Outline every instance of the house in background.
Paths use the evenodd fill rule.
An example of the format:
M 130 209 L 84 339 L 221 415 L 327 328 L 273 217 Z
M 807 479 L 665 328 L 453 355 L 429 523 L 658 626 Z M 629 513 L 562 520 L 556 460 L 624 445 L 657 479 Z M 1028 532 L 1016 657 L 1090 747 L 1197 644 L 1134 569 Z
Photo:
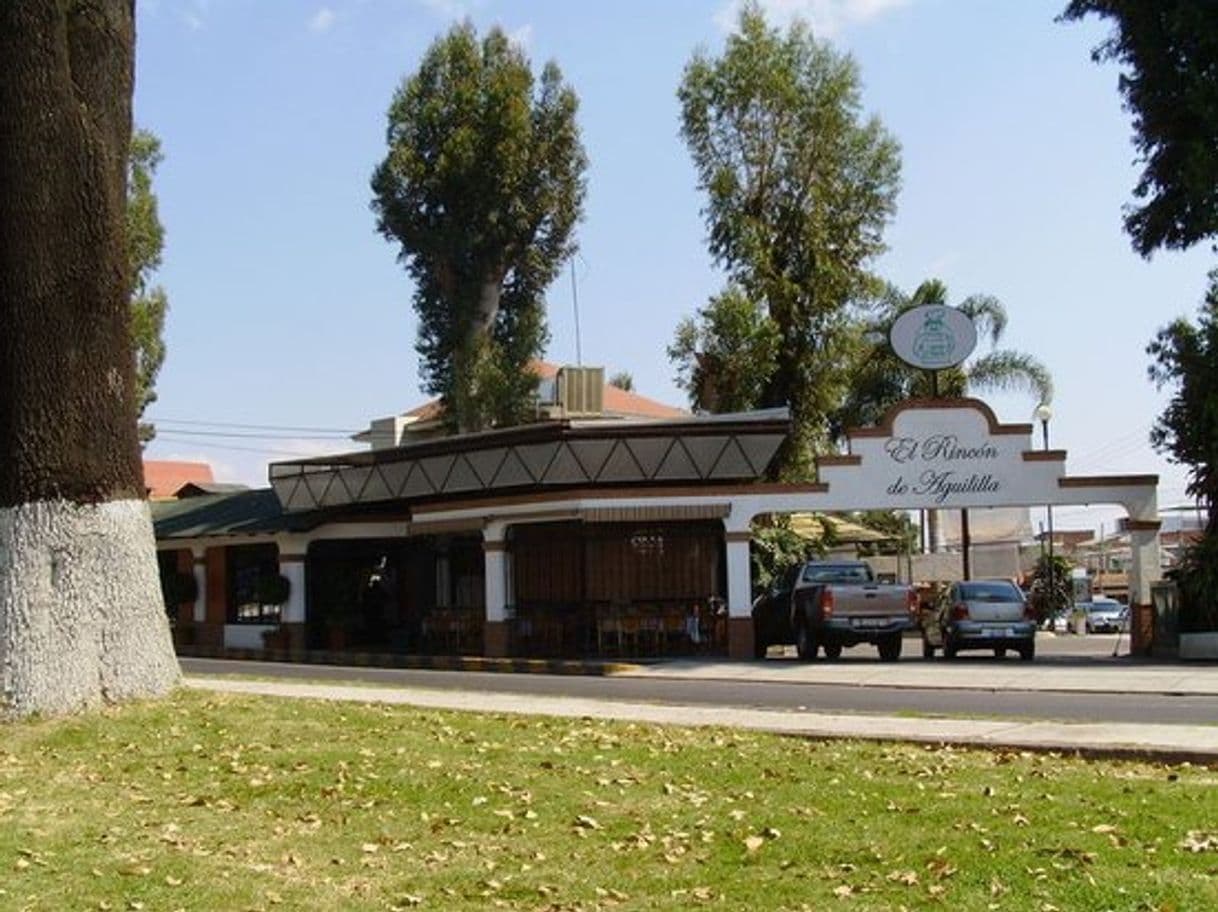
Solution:
M 535 406 L 536 421 L 573 419 L 611 421 L 676 419 L 690 416 L 690 412 L 605 383 L 603 367 L 558 366 L 544 361 L 534 361 L 531 366 L 539 380 Z M 441 400 L 433 399 L 405 413 L 373 420 L 368 428 L 352 437 L 356 442 L 368 444 L 375 450 L 404 446 L 410 443 L 445 436 L 448 432 Z
M 143 460 L 144 481 L 146 496 L 151 500 L 169 499 L 178 496 L 178 491 L 188 484 L 209 485 L 215 482 L 211 466 L 205 462 L 154 460 Z

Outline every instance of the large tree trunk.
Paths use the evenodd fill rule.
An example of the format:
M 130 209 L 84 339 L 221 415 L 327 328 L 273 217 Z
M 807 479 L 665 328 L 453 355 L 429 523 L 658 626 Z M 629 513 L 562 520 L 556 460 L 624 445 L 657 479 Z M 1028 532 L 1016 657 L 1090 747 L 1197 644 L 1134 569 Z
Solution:
M 0 5 L 0 337 L 0 716 L 69 711 L 109 700 L 165 693 L 179 676 L 160 596 L 150 520 L 144 494 L 137 431 L 124 231 L 125 167 L 130 139 L 134 49 L 134 0 L 1 0 Z

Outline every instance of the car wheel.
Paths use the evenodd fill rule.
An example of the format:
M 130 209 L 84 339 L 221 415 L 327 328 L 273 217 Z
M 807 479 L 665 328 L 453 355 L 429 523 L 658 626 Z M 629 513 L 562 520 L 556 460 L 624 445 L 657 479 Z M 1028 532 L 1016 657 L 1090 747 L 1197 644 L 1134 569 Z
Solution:
M 882 662 L 894 662 L 898 660 L 902 649 L 902 643 L 903 637 L 899 634 L 884 637 L 878 644 L 879 656 Z
M 1021 646 L 1019 650 L 1020 659 L 1023 661 L 1032 661 L 1035 656 L 1035 644 L 1033 641 L 1024 646 Z
M 951 639 L 945 638 L 943 649 L 944 659 L 953 660 L 957 657 L 958 647 Z
M 922 637 L 922 657 L 925 659 L 933 659 L 935 655 L 935 647 L 929 643 L 925 636 Z
M 1005 658 L 1007 651 L 1005 647 L 994 648 L 994 653 L 995 657 L 1000 658 Z
M 833 660 L 839 659 L 842 653 L 843 647 L 841 643 L 827 643 L 822 647 L 826 657 Z
M 755 633 L 754 644 L 754 656 L 757 660 L 766 658 L 768 650 L 768 644 L 764 638 L 759 634 Z
M 804 661 L 811 661 L 816 657 L 817 645 L 814 635 L 808 628 L 807 623 L 800 623 L 796 630 L 796 648 L 798 657 Z

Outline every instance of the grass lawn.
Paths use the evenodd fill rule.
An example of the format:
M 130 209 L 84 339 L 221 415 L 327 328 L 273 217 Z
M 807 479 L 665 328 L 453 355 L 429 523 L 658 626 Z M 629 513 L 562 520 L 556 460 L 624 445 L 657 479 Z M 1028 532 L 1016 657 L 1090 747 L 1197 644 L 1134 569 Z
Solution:
M 1209 769 L 897 745 L 809 741 L 742 732 L 416 710 L 403 707 L 223 696 L 183 691 L 163 703 L 124 706 L 94 716 L 0 726 L 0 910 L 485 909 L 818 909 L 1186 910 L 1218 908 L 1218 774 Z

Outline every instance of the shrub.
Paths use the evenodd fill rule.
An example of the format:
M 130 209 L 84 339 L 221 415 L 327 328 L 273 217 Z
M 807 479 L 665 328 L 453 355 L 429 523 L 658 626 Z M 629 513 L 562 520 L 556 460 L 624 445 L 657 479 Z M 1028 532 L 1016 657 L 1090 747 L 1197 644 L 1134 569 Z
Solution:
M 256 595 L 259 603 L 266 605 L 282 605 L 287 601 L 290 595 L 291 587 L 290 581 L 284 576 L 280 574 L 265 576 L 260 578 L 257 584 Z

